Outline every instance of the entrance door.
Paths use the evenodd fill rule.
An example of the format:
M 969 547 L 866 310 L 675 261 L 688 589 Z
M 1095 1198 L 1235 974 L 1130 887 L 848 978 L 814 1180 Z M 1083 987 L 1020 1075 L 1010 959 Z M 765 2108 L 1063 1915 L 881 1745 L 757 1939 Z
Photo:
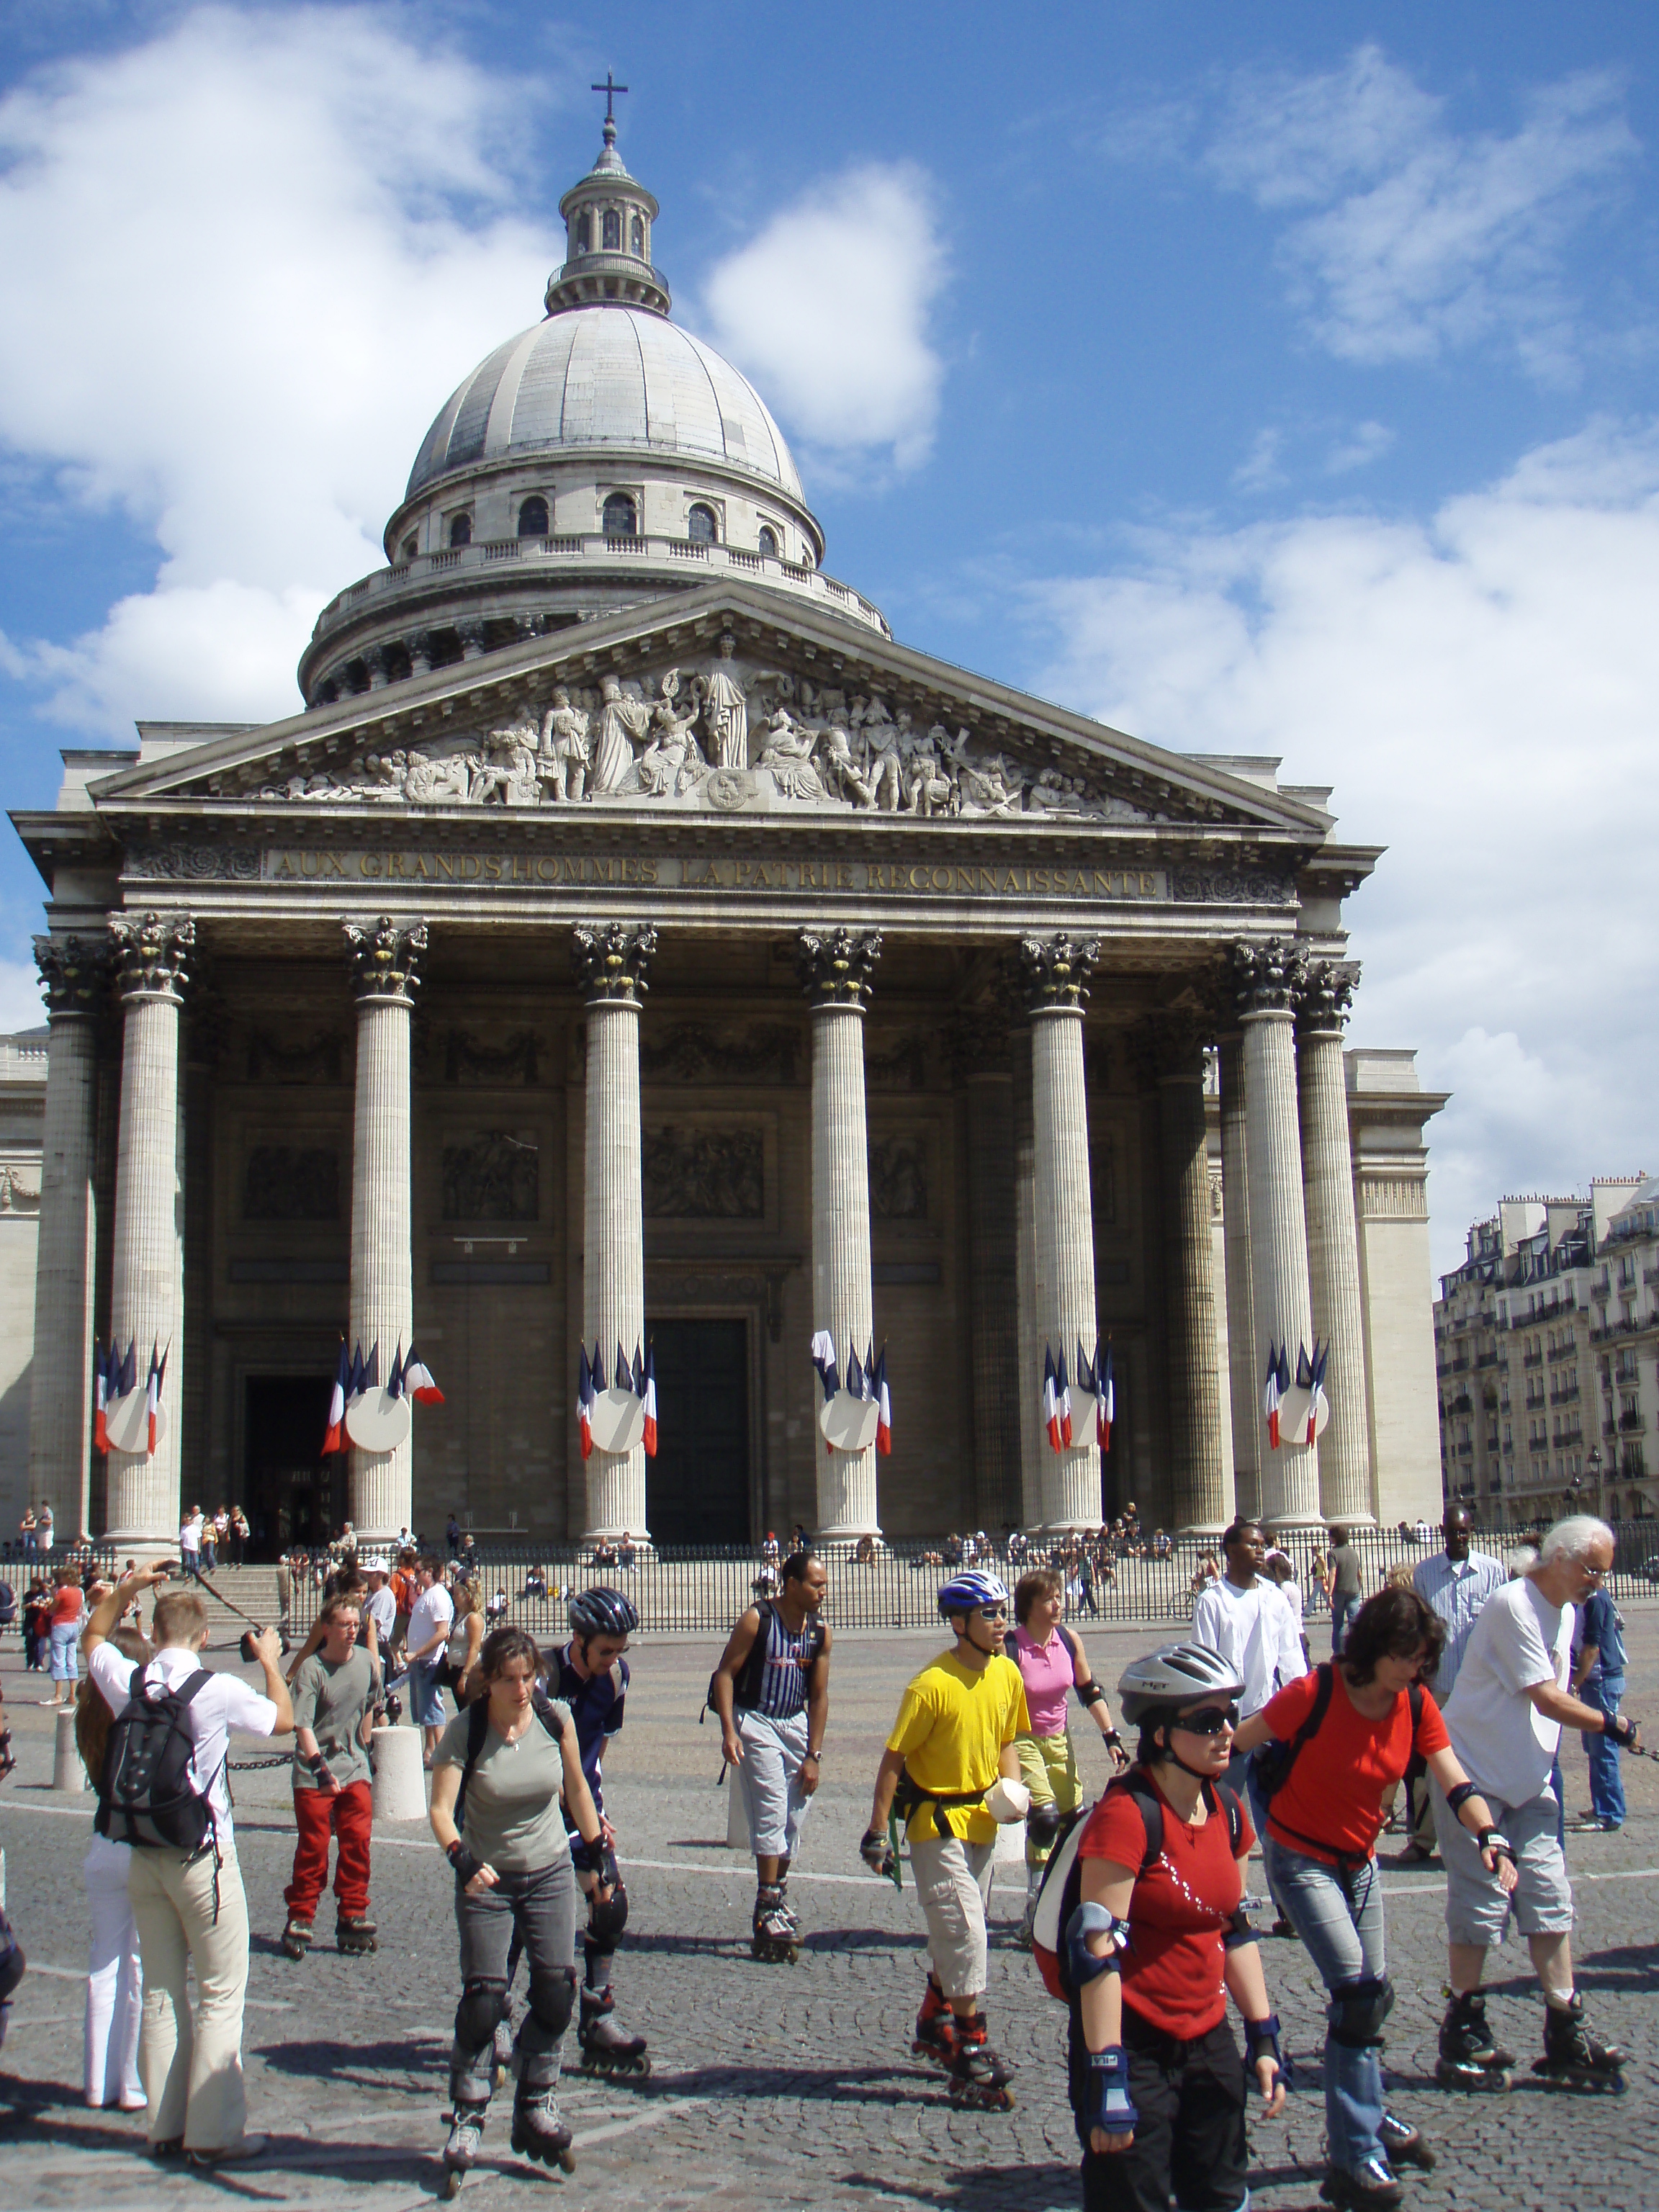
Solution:
M 245 1510 L 250 1522 L 252 1558 L 270 1561 L 293 1546 L 323 1547 L 333 1535 L 346 1511 L 347 1454 L 321 1455 L 332 1386 L 330 1379 L 310 1376 L 250 1376 L 246 1382 Z
M 656 1456 L 646 1462 L 650 1532 L 658 1545 L 745 1545 L 751 1540 L 748 1446 L 749 1423 L 748 1324 L 741 1320 L 678 1320 L 653 1323 L 659 1443 Z

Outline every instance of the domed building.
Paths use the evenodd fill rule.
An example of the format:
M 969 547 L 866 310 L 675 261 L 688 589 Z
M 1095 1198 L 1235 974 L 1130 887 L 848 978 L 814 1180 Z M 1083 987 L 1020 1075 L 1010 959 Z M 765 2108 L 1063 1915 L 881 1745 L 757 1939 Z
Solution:
M 1404 1053 L 1344 1052 L 1352 990 L 1343 910 L 1380 855 L 1341 836 L 1325 789 L 1282 785 L 1274 759 L 1173 753 L 896 642 L 878 608 L 824 571 L 825 537 L 766 402 L 731 364 L 678 325 L 654 252 L 658 202 L 624 167 L 609 119 L 599 158 L 561 202 L 567 246 L 538 322 L 500 343 L 438 410 L 384 535 L 386 563 L 325 606 L 299 665 L 299 710 L 259 728 L 146 723 L 128 750 L 69 750 L 58 806 L 12 817 L 48 888 L 40 961 L 50 1013 L 27 1491 L 129 1548 L 172 1540 L 182 1495 L 242 1503 L 264 1556 L 351 1522 L 365 1540 L 462 1516 L 482 1541 L 742 1545 L 800 1520 L 833 1545 L 1010 1527 L 1077 1532 L 1136 1504 L 1142 1527 L 1214 1532 L 1242 1505 L 1289 1530 L 1439 1510 L 1422 1127 L 1437 1108 Z M 143 1384 L 154 1351 L 161 1415 L 151 1449 Z M 1285 1398 L 1270 1432 L 1262 1398 L 1270 1369 Z

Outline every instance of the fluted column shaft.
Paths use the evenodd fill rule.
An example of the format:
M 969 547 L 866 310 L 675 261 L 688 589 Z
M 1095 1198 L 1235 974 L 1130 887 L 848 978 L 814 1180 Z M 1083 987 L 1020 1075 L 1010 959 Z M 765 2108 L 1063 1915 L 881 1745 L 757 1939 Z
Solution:
M 1017 1304 L 1008 1294 L 1016 1273 L 1016 1193 L 1010 1172 L 1014 1155 L 1012 1079 L 1007 1072 L 994 1068 L 969 1073 L 966 1079 L 969 1249 L 969 1342 L 976 1522 L 993 1530 L 1018 1520 L 1022 1507 L 1020 1433 L 1022 1412 Z
M 1298 1031 L 1300 1103 L 1310 1288 L 1315 1321 L 1330 1349 L 1324 1388 L 1332 1409 L 1319 1455 L 1321 1507 L 1328 1521 L 1350 1525 L 1372 1520 L 1367 1390 L 1357 1229 L 1340 1020 L 1316 1018 Z
M 1265 1006 L 1243 1014 L 1247 1170 L 1249 1189 L 1253 1297 L 1260 1367 L 1265 1371 L 1267 1340 L 1287 1346 L 1293 1370 L 1298 1346 L 1310 1346 L 1311 1329 L 1292 1014 L 1287 1006 Z M 1274 1527 L 1319 1522 L 1318 1448 L 1267 1449 L 1263 1426 L 1261 1463 L 1262 1511 Z
M 1097 1329 L 1081 1008 L 1057 1006 L 1034 1008 L 1031 1025 L 1033 1091 L 1036 1309 L 1038 1336 L 1073 1366 L 1078 1341 L 1091 1352 Z M 1042 1523 L 1054 1529 L 1098 1528 L 1102 1520 L 1100 1455 L 1092 1432 L 1059 1454 L 1045 1445 L 1042 1466 Z
M 1020 1491 L 1019 1526 L 1029 1530 L 1041 1526 L 1043 1519 L 1042 1467 L 1048 1447 L 1041 1420 L 1037 1393 L 1042 1355 L 1037 1312 L 1036 1230 L 1036 1158 L 1031 1044 L 1029 1029 L 1022 1026 L 1012 1034 L 1014 1196 L 1016 1245 L 1015 1278 L 1018 1308 L 1018 1410 Z
M 135 1346 L 137 1386 L 143 1388 L 152 1351 L 167 1354 L 161 1431 L 155 1455 L 109 1453 L 106 1534 L 116 1543 L 162 1547 L 176 1540 L 179 1518 L 179 1412 L 184 1359 L 182 1336 L 183 1154 L 179 1100 L 179 1019 L 185 965 L 195 934 L 188 919 L 148 916 L 112 921 L 124 1017 L 112 1261 L 112 1331 L 119 1345 Z
M 843 1366 L 850 1346 L 862 1360 L 873 1333 L 863 1012 L 861 1005 L 830 1003 L 812 1007 L 812 1255 L 814 1328 L 828 1330 Z M 847 1540 L 879 1533 L 874 1453 L 836 1451 L 818 1454 L 818 1534 L 825 1540 Z
M 1249 1190 L 1247 1169 L 1243 1036 L 1237 1032 L 1222 1037 L 1219 1047 L 1226 1312 L 1228 1327 L 1230 1399 L 1235 1485 L 1234 1511 L 1247 1517 L 1261 1512 L 1259 1473 L 1263 1439 L 1260 1399 L 1266 1358 L 1255 1328 L 1251 1263 Z
M 96 1218 L 94 1189 L 96 1095 L 97 1018 L 91 1008 L 52 1005 L 50 1018 L 33 1352 L 30 1372 L 29 1489 L 31 1500 L 52 1502 L 65 1536 L 89 1533 L 89 1475 L 92 1424 Z M 53 998 L 52 981 L 46 954 L 38 954 Z
M 597 1340 L 611 1381 L 618 1343 L 631 1363 L 644 1334 L 641 1158 L 638 1005 L 631 1000 L 603 1000 L 589 1003 L 586 1013 L 583 1336 L 590 1351 Z M 586 1538 L 619 1537 L 624 1530 L 637 1539 L 647 1534 L 645 1456 L 641 1444 L 623 1455 L 593 1451 L 587 1469 Z
M 1159 1078 L 1170 1414 L 1173 1465 L 1170 1510 L 1177 1530 L 1219 1533 L 1230 1517 L 1224 1483 L 1206 1128 L 1202 1062 L 1194 1048 L 1182 1054 L 1187 1063 Z

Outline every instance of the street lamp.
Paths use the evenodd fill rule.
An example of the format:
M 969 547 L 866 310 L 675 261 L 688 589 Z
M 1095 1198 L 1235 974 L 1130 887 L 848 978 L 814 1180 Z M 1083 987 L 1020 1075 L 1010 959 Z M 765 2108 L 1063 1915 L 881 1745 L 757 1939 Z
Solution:
M 1586 1465 L 1595 1494 L 1595 1506 L 1598 1516 L 1601 1514 L 1601 1475 L 1602 1455 L 1599 1445 L 1592 1445 L 1586 1455 Z

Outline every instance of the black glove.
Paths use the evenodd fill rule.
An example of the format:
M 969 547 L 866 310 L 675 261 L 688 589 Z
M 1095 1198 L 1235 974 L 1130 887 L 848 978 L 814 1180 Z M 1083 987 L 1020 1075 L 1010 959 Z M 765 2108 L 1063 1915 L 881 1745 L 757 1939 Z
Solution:
M 613 1845 L 602 1837 L 588 1847 L 589 1860 L 601 1887 L 614 1890 L 619 1880 L 619 1869 Z
M 1634 1747 L 1638 1730 L 1635 1723 L 1621 1713 L 1603 1716 L 1603 1734 L 1606 1738 L 1622 1748 L 1629 1749 Z
M 1495 1826 L 1488 1826 L 1477 1832 L 1476 1841 L 1481 1850 L 1490 1850 L 1495 1857 L 1507 1859 L 1512 1867 L 1517 1865 L 1516 1856 L 1513 1845 Z
M 481 1870 L 483 1863 L 474 1855 L 459 1837 L 447 1850 L 447 1855 L 463 1887 Z
M 872 1873 L 884 1878 L 890 1878 L 895 1867 L 895 1856 L 888 1837 L 878 1831 L 866 1832 L 860 1842 L 860 1851 L 864 1862 Z
M 1285 2070 L 1280 2043 L 1279 2022 L 1276 2014 L 1271 2014 L 1258 2021 L 1246 2021 L 1244 2024 L 1246 2048 L 1245 2061 L 1247 2069 L 1253 2072 L 1258 2061 L 1264 2056 L 1270 2057 L 1281 2076 Z

